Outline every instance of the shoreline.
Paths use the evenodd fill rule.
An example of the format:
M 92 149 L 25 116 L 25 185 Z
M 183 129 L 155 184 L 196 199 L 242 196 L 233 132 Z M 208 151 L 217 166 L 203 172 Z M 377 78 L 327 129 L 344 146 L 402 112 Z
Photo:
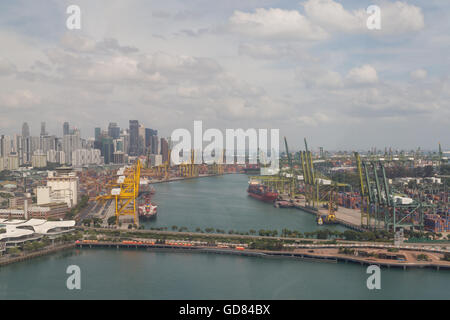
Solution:
M 178 246 L 163 244 L 137 244 L 106 242 L 98 242 L 96 243 L 77 243 L 75 248 L 84 249 L 96 248 L 103 249 L 129 249 L 161 252 L 190 253 L 207 253 L 233 255 L 244 256 L 270 258 L 286 258 L 293 259 L 316 262 L 335 263 L 356 263 L 362 265 L 376 265 L 387 268 L 401 268 L 405 270 L 409 268 L 424 268 L 440 270 L 450 270 L 450 263 L 444 261 L 436 263 L 426 262 L 415 263 L 396 261 L 389 262 L 382 260 L 369 259 L 352 256 L 348 256 L 341 254 L 320 254 L 305 252 L 277 251 L 250 249 L 241 250 L 233 249 L 213 248 L 201 246 Z
M 23 253 L 17 256 L 4 257 L 0 257 L 0 267 L 6 266 L 12 264 L 25 261 L 34 259 L 39 257 L 44 256 L 50 255 L 62 251 L 76 248 L 76 243 L 68 243 L 61 245 L 54 245 L 44 249 L 37 251 L 23 254 Z
M 151 184 L 156 184 L 174 182 L 201 178 L 210 177 L 221 176 L 231 174 L 238 174 L 234 172 L 224 172 L 226 173 L 218 174 L 204 174 L 196 176 L 188 177 L 174 177 L 170 178 L 167 180 L 151 180 L 147 183 L 150 185 Z M 143 177 L 146 177 L 144 174 Z
M 306 248 L 301 252 L 285 251 L 277 251 L 254 249 L 239 250 L 230 248 L 217 248 L 201 246 L 182 246 L 166 244 L 135 244 L 116 242 L 82 242 L 78 243 L 74 243 L 52 246 L 50 248 L 13 257 L 0 257 L 0 267 L 41 257 L 68 250 L 77 249 L 100 249 L 133 250 L 141 250 L 157 252 L 217 254 L 247 257 L 274 258 L 285 258 L 312 262 L 331 263 L 351 263 L 363 265 L 376 265 L 380 267 L 401 269 L 405 270 L 411 268 L 446 270 L 450 270 L 450 263 L 443 261 L 438 263 L 434 262 L 426 262 L 416 263 L 397 261 L 394 260 L 389 262 L 384 260 L 370 259 L 341 254 L 320 254 L 309 251 L 314 248 L 323 248 L 327 246 L 325 245 Z M 371 248 L 371 245 L 366 245 L 361 248 Z

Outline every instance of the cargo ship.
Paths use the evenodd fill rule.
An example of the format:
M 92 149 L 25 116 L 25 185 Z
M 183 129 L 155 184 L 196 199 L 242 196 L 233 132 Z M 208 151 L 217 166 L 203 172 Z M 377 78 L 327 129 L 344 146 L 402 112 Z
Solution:
M 247 191 L 249 196 L 262 201 L 271 203 L 275 201 L 278 197 L 278 193 L 276 192 L 271 191 L 267 186 L 262 185 L 257 182 L 253 181 L 249 183 L 249 186 Z
M 139 218 L 142 220 L 148 220 L 155 219 L 157 215 L 157 205 L 156 205 L 150 201 L 150 197 L 145 197 L 143 202 L 140 203 L 138 207 L 139 213 Z

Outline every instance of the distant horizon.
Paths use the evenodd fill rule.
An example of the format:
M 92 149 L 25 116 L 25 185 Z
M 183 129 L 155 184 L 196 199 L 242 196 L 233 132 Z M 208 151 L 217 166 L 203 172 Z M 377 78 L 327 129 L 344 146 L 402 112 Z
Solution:
M 376 147 L 377 152 L 384 152 L 385 148 L 389 149 L 390 148 L 394 151 L 406 151 L 404 152 L 416 151 L 419 147 L 422 152 L 439 152 L 439 142 L 437 143 L 435 148 L 425 147 L 419 146 L 410 148 L 404 147 L 384 146 L 380 147 L 376 146 L 369 146 L 365 148 L 335 149 L 329 149 L 321 145 L 313 146 L 308 140 L 308 146 L 310 150 L 317 151 L 320 147 L 324 147 L 324 151 L 333 152 L 350 152 L 359 151 L 367 152 Z M 78 129 L 77 127 L 71 125 L 70 121 L 64 121 L 61 125 L 61 132 L 57 133 L 53 133 L 48 129 L 46 121 L 46 131 L 49 136 L 55 136 L 59 138 L 63 137 L 63 131 L 62 126 L 64 122 L 68 122 L 71 129 L 73 128 Z M 119 122 L 110 121 L 104 126 L 96 126 L 92 128 L 92 132 L 98 127 L 106 131 L 109 123 L 116 123 L 120 129 L 129 129 L 129 126 L 123 127 L 120 126 Z M 33 134 L 32 127 L 28 121 L 23 122 L 27 122 L 30 130 L 30 136 L 39 137 L 40 135 L 40 123 L 43 121 L 39 121 L 38 130 L 38 134 Z M 17 135 L 21 137 L 21 129 L 22 123 L 18 132 L 12 133 L 5 133 L 0 130 L 0 135 L 11 136 Z M 288 136 L 287 138 L 290 151 L 295 152 L 299 150 L 304 150 L 304 144 L 299 148 L 292 147 Z M 80 131 L 80 137 L 86 140 L 91 139 L 95 139 L 95 136 L 85 135 L 81 129 Z M 169 138 L 171 134 L 165 135 L 159 134 L 160 130 L 156 127 L 151 127 L 151 129 L 158 130 L 158 138 Z M 283 136 L 280 136 L 280 153 L 284 152 Z M 450 145 L 448 150 L 441 142 L 442 153 L 450 153 Z M 141 123 L 146 128 L 150 128 L 145 125 L 138 120 L 140 125 Z M 239 128 L 231 128 L 235 130 Z

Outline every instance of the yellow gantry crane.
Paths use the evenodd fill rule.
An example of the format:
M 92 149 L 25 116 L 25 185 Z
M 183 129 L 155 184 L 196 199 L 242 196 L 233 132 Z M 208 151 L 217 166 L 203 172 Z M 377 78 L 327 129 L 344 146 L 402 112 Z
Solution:
M 139 194 L 140 175 L 141 167 L 139 159 L 138 159 L 131 169 L 119 169 L 117 181 L 108 185 L 111 187 L 110 194 L 98 196 L 95 201 L 100 201 L 115 200 L 115 208 L 116 224 L 119 225 L 119 216 L 133 216 L 134 223 L 138 225 L 138 205 L 137 201 Z

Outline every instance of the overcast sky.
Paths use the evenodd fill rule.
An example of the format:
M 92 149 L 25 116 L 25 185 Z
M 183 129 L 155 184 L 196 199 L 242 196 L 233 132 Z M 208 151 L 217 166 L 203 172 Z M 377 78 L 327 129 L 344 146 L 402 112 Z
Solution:
M 29 122 L 32 134 L 39 135 L 40 121 L 46 121 L 48 132 L 61 135 L 64 120 L 80 129 L 83 137 L 92 137 L 96 126 L 106 127 L 109 122 L 117 122 L 121 127 L 128 126 L 128 119 L 137 119 L 147 127 L 158 129 L 161 136 L 169 136 L 175 128 L 192 129 L 194 120 L 202 120 L 204 128 L 279 128 L 281 136 L 286 135 L 293 150 L 301 146 L 305 136 L 313 147 L 323 146 L 327 149 L 367 149 L 371 147 L 417 148 L 436 149 L 439 140 L 445 149 L 450 149 L 450 2 L 442 0 L 388 1 L 334 0 L 281 1 L 261 0 L 197 0 L 183 1 L 105 0 L 37 1 L 0 1 L 0 134 L 20 133 L 23 121 Z M 81 7 L 81 30 L 67 30 L 66 25 L 66 9 L 71 3 Z M 371 3 L 381 7 L 381 30 L 368 30 L 366 9 Z

